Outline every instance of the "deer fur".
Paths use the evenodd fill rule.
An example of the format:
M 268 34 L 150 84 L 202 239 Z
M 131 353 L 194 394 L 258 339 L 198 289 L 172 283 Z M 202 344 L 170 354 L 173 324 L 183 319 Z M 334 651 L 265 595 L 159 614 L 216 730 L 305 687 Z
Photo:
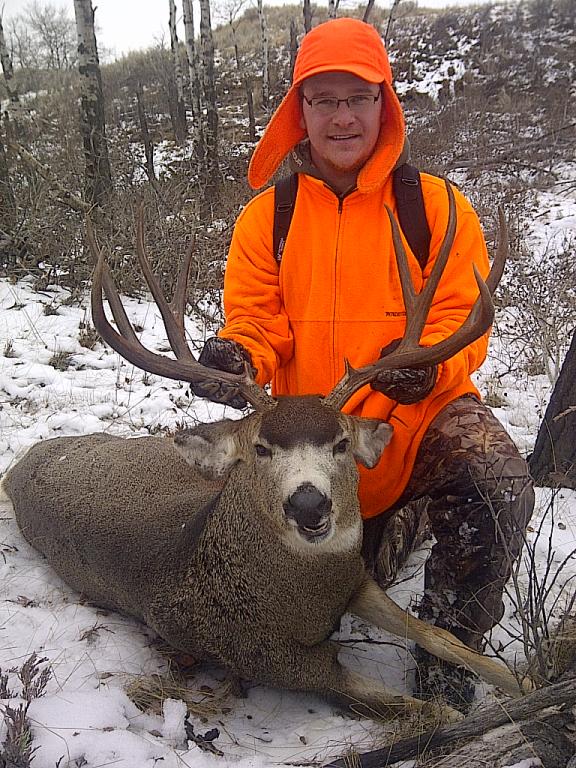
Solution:
M 519 695 L 518 683 L 505 667 L 470 650 L 447 632 L 416 620 L 390 600 L 367 574 L 360 553 L 362 529 L 357 493 L 357 461 L 374 467 L 393 430 L 384 422 L 345 415 L 316 397 L 279 398 L 274 407 L 234 421 L 226 420 L 183 431 L 173 439 L 153 437 L 126 439 L 102 434 L 51 439 L 35 445 L 9 472 L 3 485 L 13 503 L 18 524 L 25 538 L 41 552 L 66 582 L 94 603 L 132 615 L 152 628 L 173 647 L 196 658 L 217 661 L 241 677 L 270 685 L 313 692 L 379 714 L 394 708 L 421 709 L 423 703 L 349 671 L 337 661 L 338 646 L 329 639 L 346 610 L 406 638 L 414 639 L 432 653 L 473 670 L 511 695 Z M 449 720 L 455 713 L 446 707 L 443 713 Z

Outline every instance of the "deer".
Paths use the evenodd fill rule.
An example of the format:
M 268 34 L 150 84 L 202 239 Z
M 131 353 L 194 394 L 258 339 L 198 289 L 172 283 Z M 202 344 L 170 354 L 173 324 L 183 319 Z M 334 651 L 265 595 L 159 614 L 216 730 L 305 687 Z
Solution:
M 457 211 L 449 182 L 445 182 L 450 204 L 448 225 L 436 262 L 423 290 L 417 294 L 410 279 L 408 260 L 394 215 L 388 210 L 407 316 L 405 334 L 399 346 L 387 356 L 356 370 L 346 361 L 344 375 L 329 394 L 274 397 L 256 383 L 249 366 L 239 375 L 200 366 L 187 342 L 184 323 L 193 241 L 181 267 L 172 301 L 167 301 L 151 268 L 144 246 L 144 216 L 137 216 L 136 250 L 143 274 L 161 314 L 174 357 L 147 350 L 136 337 L 90 225 L 87 239 L 96 260 L 91 296 L 93 321 L 104 341 L 135 366 L 161 376 L 187 382 L 232 383 L 253 408 L 240 419 L 225 419 L 180 430 L 172 437 L 125 438 L 101 434 L 50 439 L 37 444 L 10 469 L 3 483 L 24 538 L 37 549 L 65 582 L 94 604 L 130 615 L 154 630 L 170 647 L 193 658 L 218 663 L 239 678 L 271 686 L 316 694 L 366 715 L 428 711 L 431 705 L 348 669 L 338 661 L 338 644 L 331 638 L 345 612 L 425 648 L 444 661 L 463 666 L 513 698 L 527 690 L 504 664 L 473 651 L 445 630 L 423 622 L 398 606 L 369 575 L 361 557 L 362 525 L 357 494 L 358 462 L 371 469 L 380 459 L 393 431 L 387 422 L 346 414 L 341 410 L 354 393 L 371 382 L 380 370 L 440 363 L 488 330 L 494 319 L 492 295 L 502 275 L 507 253 L 505 218 L 500 211 L 500 243 L 486 281 L 474 266 L 479 295 L 468 317 L 454 334 L 431 347 L 419 347 L 419 340 L 454 239 Z M 448 706 L 439 705 L 442 719 L 450 720 L 462 717 Z M 105 316 L 104 292 L 116 327 Z

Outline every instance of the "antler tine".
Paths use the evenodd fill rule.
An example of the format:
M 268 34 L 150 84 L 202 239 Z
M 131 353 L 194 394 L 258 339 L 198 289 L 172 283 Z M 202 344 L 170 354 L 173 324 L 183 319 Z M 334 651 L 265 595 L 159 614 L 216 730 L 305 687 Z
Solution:
M 474 275 L 479 291 L 479 295 L 464 323 L 449 337 L 430 347 L 420 347 L 419 343 L 432 301 L 453 244 L 456 230 L 456 208 L 454 195 L 449 183 L 445 181 L 449 202 L 449 212 L 447 229 L 433 269 L 421 293 L 416 295 L 410 276 L 407 257 L 396 221 L 388 208 L 407 318 L 405 334 L 397 348 L 390 354 L 369 365 L 356 370 L 345 360 L 345 374 L 324 400 L 327 404 L 340 409 L 363 386 L 372 382 L 381 371 L 402 368 L 429 366 L 443 362 L 484 334 L 493 322 L 494 310 L 492 295 L 501 278 L 508 253 L 507 227 L 503 211 L 499 208 L 499 246 L 486 281 L 482 279 L 477 267 L 473 265 Z
M 112 314 L 117 325 L 123 335 L 129 338 L 134 342 L 139 343 L 136 335 L 127 316 L 123 306 L 116 291 L 110 272 L 109 268 L 103 257 L 102 260 L 102 267 L 101 278 L 103 286 Z M 102 253 L 97 243 L 90 215 L 86 219 L 88 244 L 96 266 L 100 262 Z
M 256 383 L 247 365 L 243 374 L 234 374 L 203 366 L 196 360 L 187 346 L 187 354 L 182 355 L 180 346 L 180 357 L 173 359 L 153 352 L 144 347 L 138 339 L 124 309 L 106 263 L 104 253 L 100 251 L 94 273 L 91 295 L 91 303 L 93 322 L 103 339 L 124 358 L 143 370 L 164 377 L 191 383 L 201 381 L 232 384 L 256 410 L 268 408 L 275 403 L 268 393 Z M 141 262 L 143 270 L 148 271 L 147 282 L 154 296 L 161 293 L 158 283 L 154 277 L 149 281 L 151 270 L 143 249 L 138 245 L 137 250 L 141 251 L 142 257 Z M 171 312 L 163 295 L 160 301 L 160 311 L 164 310 L 170 317 L 171 328 L 170 333 L 185 344 L 185 337 L 179 335 L 177 321 Z M 118 327 L 118 331 L 111 325 L 106 316 L 103 304 L 103 289 L 111 307 L 116 307 L 120 319 L 120 323 L 113 309 L 113 315 Z M 182 305 L 184 292 L 177 290 L 178 300 Z
M 188 298 L 188 286 L 193 255 L 195 248 L 195 232 L 192 231 L 189 243 L 187 247 L 182 267 L 178 275 L 174 295 L 170 307 L 178 325 L 184 334 L 184 318 L 186 306 Z
M 173 308 L 166 299 L 156 277 L 153 272 L 145 250 L 144 227 L 144 207 L 142 203 L 138 208 L 136 232 L 136 250 L 141 269 L 156 304 L 161 314 L 170 345 L 178 359 L 187 360 L 193 360 L 194 358 L 186 341 L 183 318 L 184 308 L 182 307 L 181 321 L 173 312 Z M 187 296 L 188 275 L 191 261 L 191 253 L 188 249 L 187 258 L 180 269 L 177 281 L 177 286 L 180 291 L 180 302 L 185 303 Z

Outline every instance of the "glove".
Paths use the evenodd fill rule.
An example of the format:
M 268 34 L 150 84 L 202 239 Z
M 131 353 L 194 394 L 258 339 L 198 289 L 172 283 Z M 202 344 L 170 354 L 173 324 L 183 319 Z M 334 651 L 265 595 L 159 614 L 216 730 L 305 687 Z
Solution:
M 243 374 L 247 362 L 251 368 L 253 376 L 257 375 L 253 365 L 248 351 L 238 343 L 228 339 L 216 337 L 211 337 L 206 341 L 197 361 L 203 366 L 236 374 Z M 191 382 L 191 388 L 196 396 L 239 409 L 247 407 L 247 402 L 243 396 L 239 394 L 238 389 L 235 385 L 223 382 L 203 381 Z
M 431 392 L 435 385 L 437 377 L 437 365 L 418 368 L 403 368 L 387 370 L 380 372 L 371 384 L 372 389 L 381 393 L 393 400 L 403 405 L 410 405 L 421 401 Z M 396 349 L 400 343 L 401 339 L 395 339 L 381 350 L 380 358 L 385 357 Z

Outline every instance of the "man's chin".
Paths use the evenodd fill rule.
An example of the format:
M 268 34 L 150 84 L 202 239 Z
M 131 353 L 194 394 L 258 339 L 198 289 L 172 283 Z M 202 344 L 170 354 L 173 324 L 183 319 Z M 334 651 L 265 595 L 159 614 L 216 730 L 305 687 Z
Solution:
M 356 173 L 360 171 L 368 158 L 355 159 L 351 158 L 347 160 L 346 158 L 331 158 L 330 163 L 333 170 L 340 173 Z

